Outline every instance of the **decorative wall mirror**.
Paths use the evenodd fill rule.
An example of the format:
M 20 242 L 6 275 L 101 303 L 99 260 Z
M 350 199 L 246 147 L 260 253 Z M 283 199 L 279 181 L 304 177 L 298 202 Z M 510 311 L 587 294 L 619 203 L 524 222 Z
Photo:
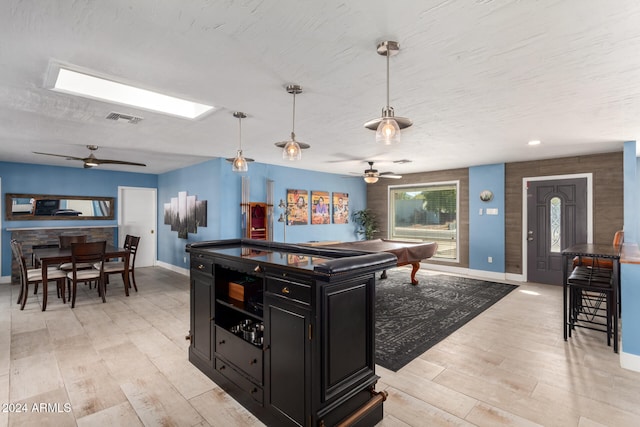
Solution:
M 77 196 L 70 196 L 35 194 L 21 194 L 7 193 L 5 199 L 5 220 L 114 220 L 115 199 L 111 197 Z

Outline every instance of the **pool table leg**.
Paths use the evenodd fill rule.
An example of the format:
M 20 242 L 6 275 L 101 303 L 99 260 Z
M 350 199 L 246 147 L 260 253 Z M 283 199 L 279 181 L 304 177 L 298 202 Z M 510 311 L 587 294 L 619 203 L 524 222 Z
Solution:
M 410 263 L 412 265 L 411 280 L 412 285 L 416 285 L 419 283 L 415 276 L 420 267 L 420 262 L 414 262 Z M 386 270 L 383 270 L 380 276 L 380 279 L 386 279 L 387 275 Z M 399 266 L 403 265 L 407 265 L 405 264 L 399 264 Z
M 411 265 L 412 265 L 411 280 L 412 285 L 416 285 L 418 284 L 418 280 L 415 277 L 415 276 L 417 272 L 420 267 L 420 262 L 412 262 Z

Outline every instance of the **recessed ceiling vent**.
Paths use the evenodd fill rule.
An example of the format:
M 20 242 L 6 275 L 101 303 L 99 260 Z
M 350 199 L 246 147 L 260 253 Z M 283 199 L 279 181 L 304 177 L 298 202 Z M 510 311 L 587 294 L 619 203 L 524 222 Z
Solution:
M 121 113 L 113 112 L 112 112 L 106 116 L 106 119 L 110 120 L 119 121 L 126 121 L 131 124 L 136 124 L 143 120 L 143 118 L 141 117 L 134 116 Z

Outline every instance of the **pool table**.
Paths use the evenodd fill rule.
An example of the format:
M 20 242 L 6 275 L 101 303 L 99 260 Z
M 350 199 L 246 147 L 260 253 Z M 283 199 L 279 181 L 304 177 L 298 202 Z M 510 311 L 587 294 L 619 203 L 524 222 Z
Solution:
M 397 257 L 397 266 L 401 266 L 410 264 L 412 266 L 411 281 L 412 285 L 417 285 L 418 281 L 415 276 L 420 267 L 420 262 L 433 256 L 436 252 L 438 245 L 436 242 L 412 242 L 396 240 L 379 239 L 369 240 L 325 244 L 323 247 L 376 253 L 377 252 L 385 252 L 393 254 Z M 386 269 L 381 276 L 382 279 L 386 278 Z

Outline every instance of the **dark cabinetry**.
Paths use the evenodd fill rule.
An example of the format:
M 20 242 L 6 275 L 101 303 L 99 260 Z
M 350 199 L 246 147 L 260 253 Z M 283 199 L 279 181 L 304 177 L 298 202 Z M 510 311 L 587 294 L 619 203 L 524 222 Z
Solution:
M 190 311 L 191 321 L 191 331 L 190 335 L 191 343 L 190 349 L 198 358 L 204 361 L 212 361 L 212 348 L 213 326 L 212 322 L 214 314 L 214 309 L 213 298 L 214 290 L 213 286 L 214 280 L 212 272 L 212 261 L 201 257 L 191 259 L 191 263 L 190 286 L 191 290 L 190 295 L 192 311 Z
M 362 254 L 337 251 L 329 251 L 244 239 L 228 241 L 205 242 L 188 246 L 192 261 L 192 288 L 190 360 L 219 385 L 268 425 L 287 426 L 332 426 L 346 421 L 345 425 L 372 425 L 381 419 L 384 395 L 373 391 L 376 383 L 374 352 L 374 298 L 375 272 L 396 264 L 394 256 L 387 254 Z M 240 300 L 229 297 L 229 282 L 259 284 L 252 287 L 253 293 Z

